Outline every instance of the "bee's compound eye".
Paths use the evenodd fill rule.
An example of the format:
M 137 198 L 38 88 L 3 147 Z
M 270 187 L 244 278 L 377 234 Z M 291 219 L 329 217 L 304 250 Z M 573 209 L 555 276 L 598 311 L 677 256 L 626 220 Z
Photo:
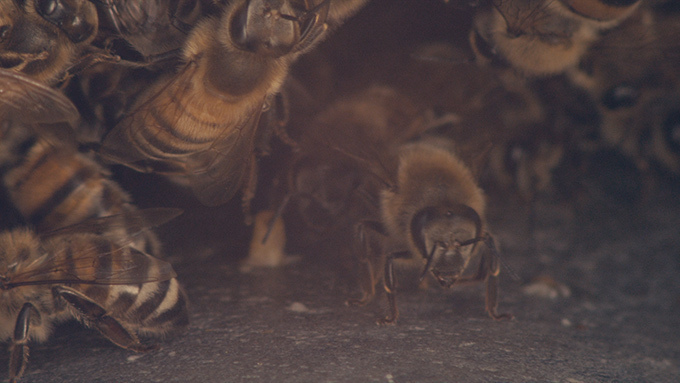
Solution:
M 615 110 L 623 108 L 628 108 L 634 106 L 638 101 L 640 94 L 638 87 L 628 84 L 620 84 L 610 88 L 601 98 L 602 105 L 611 110 Z
M 52 15 L 59 6 L 58 1 L 56 0 L 36 0 L 36 8 L 39 14 L 43 16 L 48 16 Z

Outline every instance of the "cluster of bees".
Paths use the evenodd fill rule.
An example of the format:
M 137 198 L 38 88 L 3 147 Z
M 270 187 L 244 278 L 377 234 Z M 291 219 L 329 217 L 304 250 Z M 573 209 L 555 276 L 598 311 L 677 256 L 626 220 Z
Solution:
M 487 224 L 483 174 L 529 201 L 554 184 L 554 170 L 604 148 L 615 151 L 642 173 L 658 168 L 670 175 L 680 173 L 680 58 L 672 37 L 680 35 L 680 7 L 672 0 L 481 0 L 475 1 L 289 0 L 0 0 L 0 175 L 2 182 L 0 253 L 0 336 L 10 341 L 9 380 L 16 381 L 26 369 L 29 342 L 46 340 L 55 324 L 74 317 L 123 348 L 144 352 L 157 347 L 139 339 L 164 336 L 188 325 L 187 298 L 152 229 L 180 214 L 176 208 L 139 209 L 113 178 L 108 166 L 120 164 L 139 172 L 159 174 L 193 193 L 200 203 L 216 207 L 240 194 L 246 224 L 255 223 L 248 265 L 281 265 L 291 241 L 308 253 L 325 253 L 351 260 L 361 295 L 348 303 L 365 305 L 383 285 L 390 312 L 380 323 L 395 323 L 399 316 L 395 295 L 398 280 L 432 281 L 445 287 L 472 282 L 485 283 L 487 313 L 496 320 L 513 318 L 509 313 L 498 313 L 498 278 L 503 263 Z M 264 168 L 257 165 L 266 154 L 276 159 Z

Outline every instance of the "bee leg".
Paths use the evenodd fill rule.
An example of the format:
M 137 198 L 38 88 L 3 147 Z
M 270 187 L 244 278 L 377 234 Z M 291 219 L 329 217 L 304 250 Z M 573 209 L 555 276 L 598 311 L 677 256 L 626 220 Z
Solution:
M 134 333 L 130 331 L 121 323 L 115 318 L 109 315 L 103 307 L 80 292 L 76 290 L 62 286 L 53 287 L 53 294 L 62 298 L 78 313 L 81 320 L 89 327 L 95 328 L 104 336 L 118 346 L 138 352 L 145 352 L 157 349 L 158 345 L 146 345 L 142 344 Z
M 23 306 L 17 318 L 12 339 L 9 363 L 9 382 L 12 383 L 22 376 L 27 364 L 29 355 L 28 338 L 31 315 L 41 316 L 35 307 L 31 303 L 27 302 Z
M 497 310 L 498 300 L 498 276 L 500 272 L 500 264 L 497 257 L 490 254 L 486 253 L 482 256 L 482 260 L 480 266 L 480 271 L 485 275 L 486 293 L 485 301 L 487 313 L 495 320 L 511 320 L 514 316 L 509 313 L 498 314 Z
M 373 232 L 386 236 L 383 228 L 381 222 L 365 220 L 355 225 L 354 230 L 354 235 L 357 240 L 353 242 L 356 247 L 358 247 L 355 251 L 360 255 L 358 260 L 359 266 L 359 283 L 362 294 L 360 298 L 351 298 L 346 301 L 346 305 L 364 305 L 370 301 L 375 295 L 375 288 L 378 278 L 375 274 L 374 266 L 371 256 L 373 252 L 371 248 L 367 237 L 369 233 L 366 231 L 369 229 Z
M 399 312 L 396 303 L 396 291 L 395 289 L 396 285 L 394 275 L 393 264 L 396 254 L 391 254 L 386 258 L 383 284 L 387 297 L 390 310 L 390 315 L 378 321 L 378 324 L 383 325 L 390 325 L 395 324 L 399 316 Z

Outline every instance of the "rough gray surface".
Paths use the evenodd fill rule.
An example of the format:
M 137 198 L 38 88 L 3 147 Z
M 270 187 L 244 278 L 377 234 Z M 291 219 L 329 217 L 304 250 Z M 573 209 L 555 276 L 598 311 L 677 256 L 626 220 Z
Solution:
M 374 320 L 386 310 L 382 297 L 365 307 L 346 307 L 343 302 L 351 292 L 342 278 L 319 262 L 308 261 L 276 270 L 263 270 L 239 275 L 233 258 L 198 250 L 206 245 L 198 235 L 185 234 L 196 242 L 184 246 L 196 249 L 196 259 L 185 258 L 175 266 L 192 299 L 192 323 L 187 332 L 162 343 L 162 350 L 141 356 L 112 346 L 95 332 L 73 325 L 61 327 L 47 344 L 34 346 L 24 382 L 416 382 L 674 382 L 680 380 L 680 283 L 677 278 L 680 261 L 680 208 L 671 190 L 661 190 L 636 207 L 624 207 L 572 209 L 542 201 L 537 207 L 536 252 L 529 251 L 523 206 L 510 204 L 492 211 L 494 229 L 504 246 L 504 257 L 523 280 L 519 284 L 506 276 L 502 278 L 500 310 L 513 312 L 517 318 L 509 322 L 493 322 L 483 310 L 483 289 L 475 286 L 450 290 L 435 289 L 403 292 L 398 295 L 402 316 L 397 326 L 380 327 Z M 570 289 L 570 297 L 542 298 L 524 292 L 527 285 L 538 275 L 549 276 Z M 181 217 L 173 229 L 183 231 L 188 226 L 201 227 L 194 218 L 206 216 L 204 211 Z M 173 237 L 169 246 L 181 253 L 185 239 Z M 7 353 L 3 355 L 0 374 L 6 374 Z

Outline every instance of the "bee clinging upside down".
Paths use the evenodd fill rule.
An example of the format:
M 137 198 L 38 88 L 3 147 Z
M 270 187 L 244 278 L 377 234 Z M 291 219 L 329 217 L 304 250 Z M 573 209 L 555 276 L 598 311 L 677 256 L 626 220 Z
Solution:
M 86 0 L 65 0 L 61 1 L 45 0 L 28 1 L 2 0 L 0 4 L 0 67 L 24 74 L 42 83 L 51 85 L 64 80 L 69 70 L 86 59 L 93 60 L 107 56 L 99 53 L 90 52 L 90 43 L 96 36 L 98 29 L 98 19 L 96 9 L 93 4 Z
M 255 180 L 255 144 L 262 133 L 259 125 L 261 112 L 270 107 L 274 95 L 279 89 L 293 60 L 318 42 L 328 29 L 325 22 L 330 2 L 326 0 L 315 5 L 305 0 L 305 9 L 297 9 L 291 1 L 250 0 L 228 3 L 220 17 L 209 17 L 195 26 L 187 40 L 183 54 L 186 65 L 176 73 L 158 82 L 142 95 L 123 119 L 104 137 L 101 153 L 106 160 L 123 164 L 143 172 L 156 172 L 173 176 L 175 180 L 189 184 L 200 201 L 211 206 L 227 202 L 236 191 L 245 186 L 244 201 L 252 197 Z

